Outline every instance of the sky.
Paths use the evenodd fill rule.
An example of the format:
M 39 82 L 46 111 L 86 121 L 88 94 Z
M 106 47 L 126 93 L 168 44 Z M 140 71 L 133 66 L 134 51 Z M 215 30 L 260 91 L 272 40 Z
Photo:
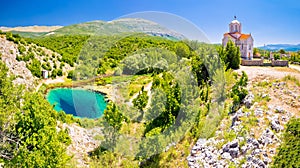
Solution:
M 95 20 L 100 20 L 109 21 L 126 16 L 132 16 L 132 13 L 141 13 L 149 11 L 155 11 L 175 16 L 186 21 L 181 23 L 173 22 L 169 23 L 165 20 L 172 29 L 176 30 L 176 26 L 181 28 L 184 24 L 188 23 L 197 28 L 204 34 L 211 43 L 221 43 L 222 38 L 224 33 L 228 31 L 228 25 L 236 14 L 238 20 L 242 23 L 242 29 L 243 33 L 251 33 L 254 39 L 254 46 L 260 46 L 270 44 L 300 44 L 300 0 L 254 0 L 250 1 L 236 0 L 104 0 L 74 0 L 70 1 L 58 0 L 1 0 L 0 22 L 0 26 L 12 27 L 19 26 L 42 25 L 62 25 L 62 26 Z

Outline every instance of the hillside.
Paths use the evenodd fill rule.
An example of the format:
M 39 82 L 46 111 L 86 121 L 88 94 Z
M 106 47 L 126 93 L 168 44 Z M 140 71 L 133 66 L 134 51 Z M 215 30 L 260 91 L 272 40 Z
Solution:
M 122 34 L 127 33 L 144 33 L 149 35 L 163 37 L 172 40 L 181 40 L 186 38 L 183 35 L 174 31 L 168 29 L 154 22 L 142 19 L 126 18 L 107 22 L 98 20 L 94 21 L 76 24 L 65 26 L 64 27 L 60 26 L 39 26 L 17 27 L 12 28 L 8 27 L 0 27 L 3 32 L 10 32 L 14 33 L 19 34 L 24 37 L 32 38 L 35 37 L 43 37 L 57 35 L 95 35 L 106 36 Z
M 38 46 L 33 43 L 26 42 L 24 38 L 23 38 L 18 35 L 14 35 L 10 33 L 0 35 L 0 53 L 2 61 L 5 63 L 11 73 L 16 76 L 14 83 L 19 84 L 23 84 L 29 88 L 33 88 L 35 85 L 38 79 L 42 78 L 42 70 L 47 70 L 52 78 L 55 78 L 59 76 L 66 76 L 71 69 L 72 71 L 72 67 L 68 64 L 62 61 L 62 56 L 58 53 L 44 47 Z
M 184 39 L 184 36 L 178 33 L 163 27 L 156 23 L 146 20 L 142 19 L 124 18 L 126 19 L 121 19 L 107 22 L 101 21 L 95 21 L 77 24 L 63 27 L 54 31 L 53 30 L 54 34 L 59 35 L 63 34 L 64 35 L 69 34 L 98 35 L 114 35 L 122 33 L 144 33 L 149 34 L 154 36 L 158 36 L 165 37 L 171 39 Z

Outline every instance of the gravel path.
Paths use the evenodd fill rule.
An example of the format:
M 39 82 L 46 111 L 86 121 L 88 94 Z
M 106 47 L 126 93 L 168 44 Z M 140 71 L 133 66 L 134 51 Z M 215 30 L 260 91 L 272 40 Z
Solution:
M 239 70 L 236 70 L 236 72 L 240 73 L 243 71 L 245 71 L 247 73 L 249 80 L 252 80 L 258 77 L 259 76 L 268 76 L 274 78 L 279 79 L 283 78 L 288 75 L 294 76 L 298 79 L 300 80 L 300 67 L 296 66 L 293 65 L 292 68 L 286 67 L 267 67 L 249 66 L 241 66 Z M 294 67 L 299 68 L 299 71 L 293 68 L 296 68 Z

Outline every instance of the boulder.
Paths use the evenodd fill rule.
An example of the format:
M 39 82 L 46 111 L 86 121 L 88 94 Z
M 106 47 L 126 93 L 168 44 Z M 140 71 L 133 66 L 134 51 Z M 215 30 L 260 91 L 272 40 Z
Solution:
M 237 158 L 239 154 L 239 149 L 237 148 L 230 148 L 229 151 L 231 157 L 233 158 Z
M 230 160 L 232 158 L 230 153 L 226 152 L 224 152 L 221 157 L 224 159 L 226 159 Z
M 250 108 L 252 106 L 254 98 L 254 95 L 250 93 L 251 94 L 249 94 L 244 98 L 243 102 L 247 108 Z
M 238 148 L 239 144 L 237 140 L 235 140 L 230 143 L 229 144 L 229 148 Z
M 278 118 L 273 118 L 271 122 L 271 129 L 275 130 L 277 132 L 282 131 L 284 129 L 283 126 L 281 126 L 279 121 Z

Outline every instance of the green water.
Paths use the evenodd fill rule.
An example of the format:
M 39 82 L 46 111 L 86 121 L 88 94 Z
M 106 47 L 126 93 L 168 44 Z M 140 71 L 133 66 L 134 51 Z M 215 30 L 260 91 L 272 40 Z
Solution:
M 59 112 L 59 111 L 63 110 L 66 114 L 71 114 L 78 117 L 85 118 L 83 117 L 90 118 L 98 118 L 102 116 L 104 111 L 106 107 L 106 103 L 103 95 L 87 90 L 80 89 L 64 88 L 59 88 L 55 89 L 51 89 L 47 95 L 47 99 L 50 103 L 51 105 L 55 105 L 54 109 Z

